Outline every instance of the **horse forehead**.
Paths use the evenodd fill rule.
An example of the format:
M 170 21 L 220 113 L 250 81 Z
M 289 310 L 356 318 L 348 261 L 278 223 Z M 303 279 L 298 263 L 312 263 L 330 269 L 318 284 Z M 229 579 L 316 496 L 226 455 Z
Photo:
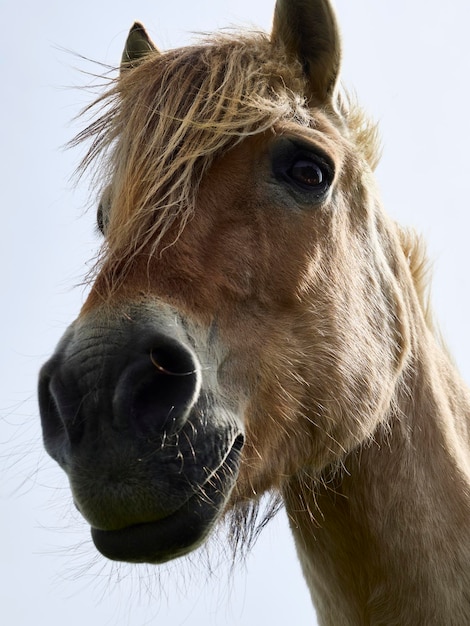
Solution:
M 210 169 L 202 181 L 203 189 L 207 184 L 224 186 L 226 182 L 223 177 L 224 168 L 230 168 L 230 176 L 235 179 L 237 174 L 242 175 L 249 171 L 254 179 L 260 176 L 260 171 L 254 166 L 257 160 L 266 155 L 270 143 L 280 136 L 287 136 L 308 142 L 325 152 L 339 169 L 348 153 L 348 139 L 341 125 L 336 123 L 320 110 L 312 110 L 310 124 L 303 125 L 290 120 L 280 121 L 267 131 L 246 137 L 236 145 L 215 159 Z M 250 194 L 250 188 L 245 188 L 246 193 Z
M 340 117 L 330 115 L 320 108 L 311 108 L 309 111 L 310 118 L 308 124 L 303 123 L 299 123 L 295 120 L 282 120 L 273 126 L 273 132 L 278 135 L 289 134 L 297 135 L 305 139 L 324 146 L 326 150 L 336 151 L 340 153 L 344 152 L 347 139 L 347 132 L 345 129 L 343 121 Z
M 339 170 L 347 152 L 347 143 L 335 121 L 321 111 L 313 110 L 309 127 L 290 120 L 280 121 L 268 130 L 244 138 L 233 147 L 217 157 L 202 179 L 197 195 L 193 213 L 181 231 L 170 233 L 171 244 L 150 257 L 137 255 L 127 267 L 125 277 L 121 282 L 114 263 L 107 263 L 98 276 L 81 314 L 99 306 L 103 299 L 117 303 L 132 300 L 142 293 L 158 296 L 191 314 L 200 309 L 203 302 L 208 304 L 208 315 L 216 301 L 217 287 L 234 288 L 240 293 L 248 289 L 248 283 L 260 283 L 262 278 L 253 279 L 252 273 L 264 274 L 261 270 L 266 264 L 266 255 L 271 266 L 276 256 L 272 250 L 281 247 L 291 250 L 289 268 L 305 252 L 309 229 L 304 226 L 308 216 L 301 216 L 298 226 L 301 230 L 302 245 L 295 233 L 295 221 L 287 228 L 270 231 L 271 241 L 263 246 L 254 246 L 254 239 L 261 221 L 267 229 L 273 219 L 259 221 L 259 211 L 263 214 L 265 186 L 261 182 L 269 173 L 269 144 L 280 136 L 286 135 L 300 138 L 315 145 L 328 154 Z M 118 276 L 117 288 L 114 292 L 108 290 L 108 284 L 114 283 L 114 275 Z M 195 298 L 200 301 L 200 306 L 182 306 L 195 302 Z M 208 254 L 214 262 L 208 264 Z M 292 242 L 284 241 L 289 235 Z

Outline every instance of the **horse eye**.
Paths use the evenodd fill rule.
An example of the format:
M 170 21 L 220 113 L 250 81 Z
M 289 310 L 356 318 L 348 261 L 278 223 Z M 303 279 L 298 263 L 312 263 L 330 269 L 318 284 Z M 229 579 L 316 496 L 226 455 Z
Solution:
M 97 212 L 97 227 L 100 233 L 104 235 L 104 228 L 103 207 L 101 201 L 100 203 Z
M 334 177 L 334 168 L 330 158 L 312 144 L 303 140 L 281 137 L 273 145 L 271 149 L 272 170 L 277 180 L 287 185 L 294 191 L 301 192 L 306 201 L 319 201 L 325 196 L 331 185 Z
M 326 180 L 326 174 L 318 164 L 310 159 L 304 158 L 300 158 L 293 163 L 288 173 L 291 179 L 302 186 L 314 188 L 322 187 Z
M 111 189 L 109 185 L 103 192 L 98 206 L 96 219 L 97 223 L 97 227 L 101 234 L 105 235 L 109 219 L 109 214 L 111 202 Z

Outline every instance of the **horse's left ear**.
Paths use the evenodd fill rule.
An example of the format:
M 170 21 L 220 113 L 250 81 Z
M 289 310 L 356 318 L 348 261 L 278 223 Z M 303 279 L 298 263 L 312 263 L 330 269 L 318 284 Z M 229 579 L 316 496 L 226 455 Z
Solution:
M 141 23 L 135 22 L 129 32 L 121 59 L 121 72 L 134 67 L 150 52 L 154 52 L 158 51 L 156 47 L 151 40 L 144 27 Z
M 305 94 L 309 100 L 313 99 L 322 104 L 331 99 L 338 79 L 341 60 L 341 45 L 339 32 L 334 11 L 329 0 L 277 0 L 275 9 L 271 39 L 273 45 L 283 47 L 289 56 L 298 59 L 301 63 L 307 78 L 310 93 Z

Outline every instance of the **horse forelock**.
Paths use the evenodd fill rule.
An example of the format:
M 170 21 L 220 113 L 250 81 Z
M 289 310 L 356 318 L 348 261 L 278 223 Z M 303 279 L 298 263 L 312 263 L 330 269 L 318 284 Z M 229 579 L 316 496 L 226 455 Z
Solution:
M 91 146 L 82 163 L 82 169 L 98 163 L 97 182 L 104 187 L 111 183 L 112 210 L 104 257 L 132 258 L 150 245 L 152 254 L 156 252 L 165 239 L 165 245 L 171 244 L 192 214 L 200 181 L 217 155 L 232 148 L 245 137 L 265 131 L 282 119 L 294 119 L 300 124 L 308 124 L 310 119 L 302 98 L 295 94 L 302 92 L 301 78 L 281 60 L 273 59 L 269 41 L 263 34 L 247 37 L 218 37 L 197 45 L 151 55 L 138 67 L 119 76 L 107 92 L 94 103 L 105 108 L 101 116 L 77 137 L 76 142 L 91 139 Z
M 275 51 L 267 36 L 260 33 L 213 36 L 197 45 L 148 55 L 145 61 L 132 70 L 122 72 L 112 83 L 107 92 L 92 105 L 104 108 L 100 116 L 76 138 L 75 143 L 91 139 L 91 145 L 81 165 L 82 170 L 95 164 L 97 182 L 102 187 L 109 185 L 112 209 L 104 247 L 97 268 L 102 269 L 104 262 L 110 268 L 120 267 L 119 276 L 139 253 L 156 254 L 175 241 L 193 213 L 200 181 L 218 155 L 229 150 L 248 136 L 264 132 L 282 120 L 290 120 L 300 125 L 309 126 L 315 123 L 303 96 L 305 85 L 301 66 L 284 56 L 282 50 Z M 343 97 L 340 105 L 342 123 L 366 159 L 373 165 L 377 154 L 375 130 L 366 120 L 359 108 Z

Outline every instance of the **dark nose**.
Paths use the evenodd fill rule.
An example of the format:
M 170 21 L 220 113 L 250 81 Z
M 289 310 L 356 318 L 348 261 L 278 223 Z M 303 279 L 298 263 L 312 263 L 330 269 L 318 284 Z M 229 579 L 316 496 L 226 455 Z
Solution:
M 89 443 L 103 434 L 110 431 L 154 438 L 176 433 L 184 426 L 191 408 L 196 401 L 200 391 L 200 367 L 191 350 L 177 339 L 153 332 L 135 333 L 125 339 L 121 335 L 104 337 L 93 331 L 85 339 L 75 332 L 64 337 L 53 357 L 46 363 L 41 371 L 39 385 L 39 400 L 45 445 L 51 455 L 61 464 L 67 464 L 67 450 L 79 445 L 85 437 Z
M 130 426 L 145 434 L 158 434 L 163 432 L 171 434 L 180 430 L 186 421 L 190 409 L 197 398 L 199 390 L 198 367 L 192 354 L 182 345 L 173 340 L 161 339 L 149 348 L 146 353 L 136 358 L 122 371 L 113 394 L 112 402 L 113 414 L 113 423 L 115 427 L 124 429 Z

